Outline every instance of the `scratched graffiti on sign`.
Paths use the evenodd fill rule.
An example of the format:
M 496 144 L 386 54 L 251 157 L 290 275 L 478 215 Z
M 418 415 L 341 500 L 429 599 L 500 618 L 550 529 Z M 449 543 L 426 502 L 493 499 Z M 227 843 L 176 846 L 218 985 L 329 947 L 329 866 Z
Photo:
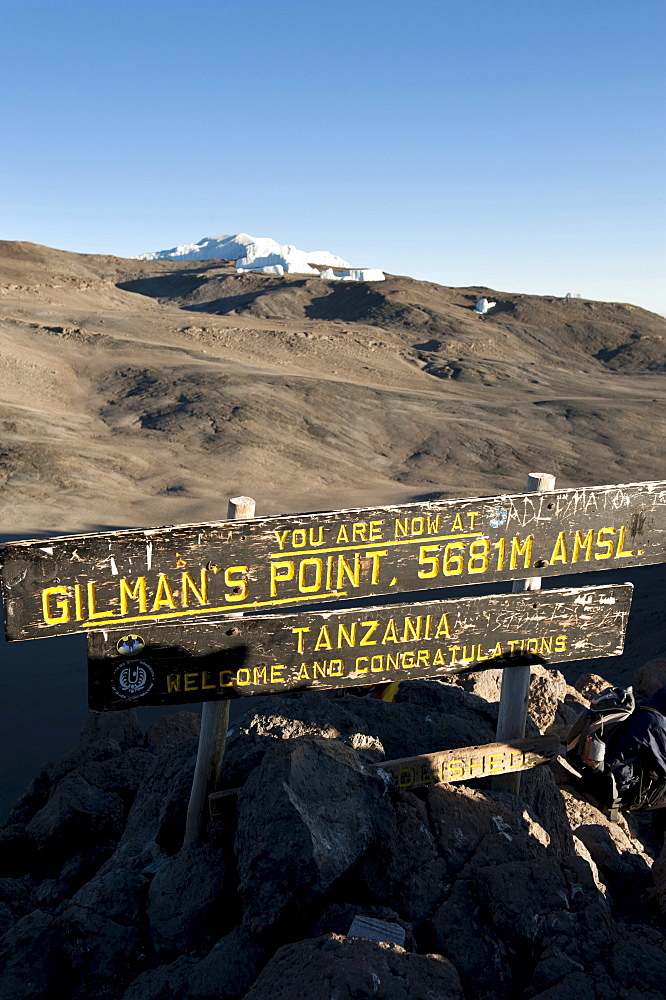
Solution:
M 510 666 L 519 656 L 536 655 L 551 662 L 620 654 L 633 590 L 631 584 L 488 596 L 408 605 L 313 612 L 292 615 L 149 626 L 132 637 L 113 631 L 89 632 L 89 704 L 95 710 L 110 710 L 145 705 L 181 704 L 307 689 L 346 687 L 458 673 L 471 667 Z M 131 638 L 136 652 L 127 654 Z
M 666 482 L 565 490 L 470 500 L 451 500 L 379 508 L 70 537 L 41 541 L 15 542 L 0 547 L 7 638 L 18 639 L 127 625 L 134 632 L 141 624 L 218 616 L 222 613 L 295 608 L 308 603 L 428 590 L 442 587 L 666 562 Z

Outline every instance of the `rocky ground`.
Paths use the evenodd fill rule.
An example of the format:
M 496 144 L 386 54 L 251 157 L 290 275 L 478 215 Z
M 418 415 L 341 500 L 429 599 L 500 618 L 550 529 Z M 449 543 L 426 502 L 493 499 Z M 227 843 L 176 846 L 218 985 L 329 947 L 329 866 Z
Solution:
M 393 704 L 349 693 L 256 698 L 230 732 L 221 786 L 240 790 L 229 796 L 206 841 L 182 847 L 186 809 L 196 753 L 198 716 L 184 711 L 162 718 L 143 734 L 133 712 L 88 715 L 79 746 L 56 764 L 47 764 L 15 806 L 0 836 L 0 992 L 4 1000 L 53 1000 L 57 997 L 114 1000 L 349 1000 L 366 997 L 396 1000 L 661 1000 L 666 973 L 666 854 L 646 815 L 628 815 L 615 824 L 568 785 L 566 770 L 544 766 L 522 774 L 520 797 L 490 789 L 486 779 L 407 792 L 394 789 L 368 763 L 494 740 L 499 671 L 487 671 L 460 680 L 403 682 Z M 557 671 L 536 667 L 532 683 L 528 732 L 564 733 L 587 699 L 607 683 L 599 675 L 584 674 L 573 687 Z M 404 947 L 348 935 L 358 915 L 380 919 L 404 934 Z M 666 681 L 666 659 L 649 663 L 635 678 L 646 694 Z

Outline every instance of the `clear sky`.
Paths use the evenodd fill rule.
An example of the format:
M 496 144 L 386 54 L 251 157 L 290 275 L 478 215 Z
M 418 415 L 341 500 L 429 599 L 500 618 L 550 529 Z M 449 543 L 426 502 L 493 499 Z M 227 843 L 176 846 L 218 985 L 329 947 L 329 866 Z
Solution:
M 237 231 L 340 254 L 357 266 L 374 266 L 450 285 L 484 285 L 503 290 L 629 301 L 666 314 L 664 271 L 664 46 L 666 7 L 664 0 L 314 0 L 195 0 L 3 0 L 0 4 L 0 238 L 33 241 L 68 250 L 126 256 Z

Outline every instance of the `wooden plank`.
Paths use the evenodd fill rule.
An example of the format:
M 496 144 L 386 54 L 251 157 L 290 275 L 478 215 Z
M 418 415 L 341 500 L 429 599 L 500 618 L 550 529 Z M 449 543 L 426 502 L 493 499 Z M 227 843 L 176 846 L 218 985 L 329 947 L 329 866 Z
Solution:
M 93 632 L 88 635 L 90 708 L 101 711 L 139 706 L 192 703 L 311 688 L 325 689 L 452 674 L 469 669 L 508 665 L 520 654 L 535 654 L 551 662 L 621 654 L 631 600 L 632 584 L 543 591 L 537 596 L 528 593 L 496 595 L 455 600 L 301 613 L 297 615 L 151 626 L 131 634 L 121 631 Z
M 18 639 L 149 623 L 219 616 L 226 612 L 294 609 L 301 605 L 535 576 L 548 576 L 666 562 L 666 482 L 563 490 L 467 500 L 451 500 L 377 508 L 218 523 L 8 543 L 0 548 L 7 638 Z
M 382 762 L 372 766 L 389 774 L 399 788 L 413 789 L 437 783 L 465 781 L 474 778 L 514 773 L 533 768 L 554 759 L 563 750 L 558 736 L 541 736 L 444 751 L 407 758 Z
M 666 482 L 599 487 L 466 500 L 457 500 L 254 520 L 239 525 L 238 521 L 10 543 L 0 547 L 2 585 L 8 639 L 19 639 L 128 625 L 219 616 L 225 612 L 296 607 L 300 604 L 510 579 L 518 576 L 546 576 L 666 561 Z
M 559 737 L 548 735 L 443 751 L 406 758 L 380 762 L 368 766 L 388 774 L 399 788 L 411 790 L 438 783 L 450 783 L 531 769 L 554 760 L 563 749 Z M 209 797 L 210 814 L 213 819 L 222 817 L 228 802 L 240 792 L 240 787 L 212 793 Z

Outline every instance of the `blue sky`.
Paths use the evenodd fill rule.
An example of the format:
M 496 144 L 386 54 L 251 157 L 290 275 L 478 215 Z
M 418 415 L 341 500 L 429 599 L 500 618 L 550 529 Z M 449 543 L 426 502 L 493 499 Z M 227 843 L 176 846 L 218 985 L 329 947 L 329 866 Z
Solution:
M 629 301 L 666 314 L 664 271 L 664 59 L 666 4 L 661 0 L 361 0 L 353 4 L 320 0 L 267 2 L 107 0 L 5 0 L 0 5 L 0 238 L 32 241 L 69 250 L 127 256 L 237 230 L 340 254 L 358 266 L 374 266 L 450 285 L 488 285 L 494 289 Z

